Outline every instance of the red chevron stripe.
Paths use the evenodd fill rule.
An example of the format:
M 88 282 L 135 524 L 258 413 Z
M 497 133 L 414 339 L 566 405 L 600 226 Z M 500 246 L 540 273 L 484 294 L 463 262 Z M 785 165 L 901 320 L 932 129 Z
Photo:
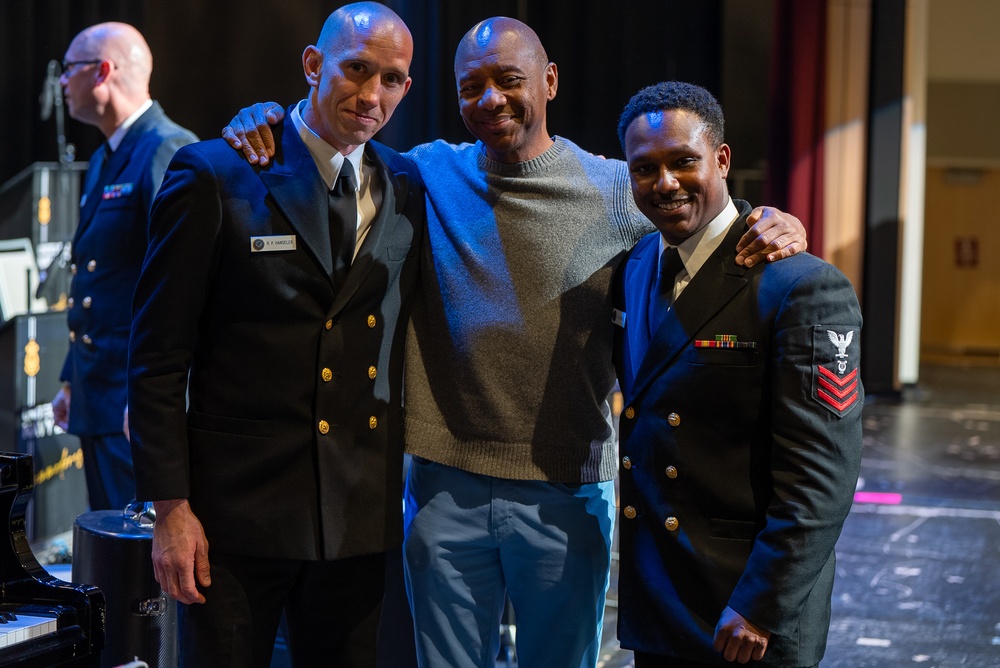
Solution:
M 842 379 L 833 372 L 823 366 L 817 365 L 817 368 L 821 375 L 825 376 L 839 386 L 843 386 L 854 379 L 858 373 L 858 368 L 856 368 L 850 373 Z
M 840 399 L 842 399 L 857 389 L 857 380 L 847 387 L 842 389 L 839 389 L 823 377 L 817 379 L 820 386 L 821 386 Z
M 856 392 L 851 397 L 843 401 L 838 401 L 822 390 L 818 390 L 817 393 L 818 398 L 827 403 L 841 412 L 855 403 L 859 396 Z

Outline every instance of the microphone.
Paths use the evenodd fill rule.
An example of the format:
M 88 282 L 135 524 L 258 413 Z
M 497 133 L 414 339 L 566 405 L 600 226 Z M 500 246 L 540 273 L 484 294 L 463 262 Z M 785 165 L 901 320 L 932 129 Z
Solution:
M 43 84 L 43 88 L 39 98 L 41 108 L 40 113 L 41 120 L 48 120 L 56 106 L 62 104 L 61 88 L 59 84 L 60 70 L 60 63 L 56 60 L 50 60 L 47 66 L 47 73 Z

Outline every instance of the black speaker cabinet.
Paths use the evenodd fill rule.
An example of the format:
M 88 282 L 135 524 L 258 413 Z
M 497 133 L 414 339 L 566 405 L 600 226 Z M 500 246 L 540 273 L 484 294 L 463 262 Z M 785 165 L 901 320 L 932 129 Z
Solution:
M 153 527 L 123 516 L 122 511 L 106 510 L 89 512 L 79 516 L 74 524 L 72 578 L 73 583 L 96 585 L 105 596 L 107 631 L 101 661 L 102 668 L 109 668 L 127 663 L 137 658 L 147 663 L 151 668 L 172 668 L 178 663 L 176 601 L 168 598 L 154 578 L 151 556 Z
M 72 530 L 75 518 L 89 507 L 82 451 L 78 438 L 55 427 L 51 402 L 60 386 L 59 376 L 68 348 L 66 312 L 49 312 L 18 316 L 0 325 L 0 450 L 31 454 L 35 469 L 34 487 L 27 513 L 27 536 L 32 544 L 42 544 Z

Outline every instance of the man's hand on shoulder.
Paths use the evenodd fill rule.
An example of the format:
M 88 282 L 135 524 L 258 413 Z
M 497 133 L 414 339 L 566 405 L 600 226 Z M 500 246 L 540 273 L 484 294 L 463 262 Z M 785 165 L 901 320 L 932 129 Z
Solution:
M 799 252 L 805 251 L 807 247 L 806 231 L 800 220 L 793 215 L 771 207 L 756 207 L 747 218 L 748 230 L 741 239 L 737 247 L 736 264 L 750 267 L 763 261 L 772 262 L 787 258 Z
M 254 164 L 267 165 L 275 150 L 274 138 L 270 126 L 279 123 L 284 117 L 284 109 L 275 102 L 264 102 L 241 109 L 222 131 L 222 136 L 235 150 L 241 150 L 249 163 Z

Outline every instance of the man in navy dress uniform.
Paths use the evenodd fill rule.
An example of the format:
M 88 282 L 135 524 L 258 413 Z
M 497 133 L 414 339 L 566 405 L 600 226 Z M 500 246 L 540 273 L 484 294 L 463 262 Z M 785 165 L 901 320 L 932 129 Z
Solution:
M 74 38 L 65 54 L 60 82 L 72 118 L 99 128 L 106 140 L 92 157 L 83 185 L 79 221 L 72 244 L 72 283 L 68 306 L 70 348 L 60 377 L 64 384 L 52 402 L 57 425 L 80 437 L 91 510 L 123 509 L 135 496 L 130 446 L 122 428 L 126 398 L 126 373 L 132 298 L 146 248 L 149 210 L 171 157 L 178 148 L 198 138 L 169 119 L 148 92 L 153 58 L 143 36 L 132 26 L 121 23 L 103 23 L 86 28 Z
M 636 203 L 659 231 L 640 240 L 620 269 L 615 284 L 616 361 L 625 403 L 621 419 L 619 637 L 623 647 L 634 650 L 637 668 L 680 668 L 738 663 L 789 668 L 816 667 L 825 649 L 835 568 L 834 547 L 852 502 L 860 464 L 863 391 L 858 375 L 861 314 L 853 286 L 837 268 L 807 253 L 749 268 L 732 262 L 751 205 L 730 198 L 726 185 L 731 149 L 724 143 L 722 110 L 708 91 L 690 84 L 668 82 L 642 90 L 627 105 L 619 125 Z
M 387 554 L 402 542 L 403 346 L 425 222 L 422 182 L 415 165 L 371 138 L 389 119 L 410 87 L 411 35 L 399 16 L 381 4 L 363 1 L 341 7 L 329 16 L 315 45 L 306 46 L 302 59 L 307 98 L 287 108 L 287 118 L 276 130 L 277 153 L 267 168 L 252 165 L 220 139 L 183 147 L 173 159 L 151 214 L 149 247 L 135 295 L 129 371 L 129 413 L 138 492 L 157 509 L 152 551 L 154 574 L 166 593 L 180 602 L 179 630 L 182 666 L 269 667 L 278 621 L 285 612 L 290 653 L 295 666 L 374 666 Z

